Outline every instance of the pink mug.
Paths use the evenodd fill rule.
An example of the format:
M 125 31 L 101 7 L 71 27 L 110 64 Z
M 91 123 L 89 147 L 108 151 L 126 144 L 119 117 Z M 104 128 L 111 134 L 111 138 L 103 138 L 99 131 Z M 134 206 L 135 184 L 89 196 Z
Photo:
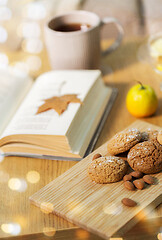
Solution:
M 80 11 L 78 10 L 55 17 L 46 24 L 45 29 L 45 40 L 48 54 L 52 69 L 96 69 L 100 67 L 100 62 L 101 54 L 106 55 L 115 50 L 120 44 L 122 40 L 123 36 L 123 29 L 121 25 L 116 18 L 108 17 L 101 19 L 95 13 L 84 11 Z M 101 52 L 100 43 L 100 30 L 103 25 L 109 23 L 114 23 L 118 31 L 118 35 L 116 40 L 112 44 L 112 45 L 105 50 Z M 73 28 L 77 25 L 81 28 L 79 29 Z M 73 29 L 68 29 L 68 27 L 72 27 Z

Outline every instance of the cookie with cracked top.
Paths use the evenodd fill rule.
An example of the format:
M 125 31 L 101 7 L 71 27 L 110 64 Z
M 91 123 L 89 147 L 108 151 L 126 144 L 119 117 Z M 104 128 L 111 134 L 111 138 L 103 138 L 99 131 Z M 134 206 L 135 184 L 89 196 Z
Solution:
M 141 143 L 136 144 L 135 146 L 131 148 L 127 156 L 127 161 L 131 168 L 137 171 L 137 170 L 146 174 L 150 174 L 157 173 L 161 171 L 162 171 L 162 145 L 159 144 L 157 140 L 151 140 L 149 141 L 145 141 Z
M 141 133 L 138 129 L 134 128 L 130 128 L 132 129 L 127 129 L 118 133 L 108 142 L 107 146 L 108 152 L 112 155 L 116 155 L 120 153 L 126 152 L 127 151 L 141 140 Z
M 142 135 L 141 141 L 156 140 L 159 132 L 158 130 L 154 130 L 150 128 L 146 129 L 145 131 L 141 133 Z
M 161 130 L 158 134 L 157 138 L 158 142 L 162 145 L 162 132 Z
M 121 180 L 125 174 L 126 174 L 128 165 L 127 162 L 118 157 L 112 156 L 108 156 L 104 157 L 101 157 L 93 160 L 89 166 L 88 171 L 89 176 L 91 180 L 101 184 L 116 182 Z

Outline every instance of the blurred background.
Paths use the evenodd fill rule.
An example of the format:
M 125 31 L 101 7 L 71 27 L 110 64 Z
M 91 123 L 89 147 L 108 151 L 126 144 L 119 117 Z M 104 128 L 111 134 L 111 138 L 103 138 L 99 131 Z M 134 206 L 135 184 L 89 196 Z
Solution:
M 43 61 L 43 57 L 46 52 L 44 41 L 43 27 L 46 21 L 56 15 L 76 9 L 81 9 L 91 11 L 96 13 L 101 17 L 110 16 L 118 18 L 123 26 L 125 33 L 125 38 L 140 35 L 145 35 L 147 36 L 161 30 L 162 12 L 162 0 L 156 0 L 156 5 L 154 0 L 98 0 L 0 0 L 0 67 L 6 67 L 9 65 L 27 72 L 32 76 L 36 76 L 43 71 L 44 62 Z M 111 37 L 116 35 L 114 28 L 110 26 L 108 30 L 105 28 L 102 32 L 102 39 Z

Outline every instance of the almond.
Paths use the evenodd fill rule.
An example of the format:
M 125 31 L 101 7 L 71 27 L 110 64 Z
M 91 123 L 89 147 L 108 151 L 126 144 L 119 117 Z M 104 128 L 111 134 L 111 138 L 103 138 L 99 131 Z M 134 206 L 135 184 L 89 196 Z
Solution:
M 131 181 L 132 180 L 132 176 L 130 175 L 125 175 L 123 178 L 124 181 Z
M 136 178 L 141 178 L 143 175 L 143 173 L 139 171 L 134 171 L 130 173 L 130 175 Z
M 124 187 L 127 189 L 132 191 L 136 189 L 135 188 L 133 184 L 134 183 L 132 183 L 129 181 L 125 181 L 124 183 Z
M 102 155 L 98 153 L 94 155 L 92 159 L 93 160 L 97 159 L 98 158 L 102 157 Z
M 128 198 L 123 198 L 121 202 L 126 206 L 130 207 L 134 207 L 138 204 L 133 200 Z
M 141 189 L 143 189 L 145 184 L 143 180 L 144 179 L 136 179 L 138 180 L 134 180 L 133 183 L 137 189 L 143 190 Z
M 152 176 L 148 175 L 144 175 L 146 176 L 143 176 L 144 183 L 145 181 L 146 183 L 151 185 L 154 184 L 154 180 Z

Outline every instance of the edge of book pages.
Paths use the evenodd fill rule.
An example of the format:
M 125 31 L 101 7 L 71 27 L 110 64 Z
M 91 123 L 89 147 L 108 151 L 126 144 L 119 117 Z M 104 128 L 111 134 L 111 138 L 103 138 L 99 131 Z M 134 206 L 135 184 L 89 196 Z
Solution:
M 92 138 L 86 151 L 84 156 L 82 157 L 84 158 L 91 153 L 94 148 L 95 145 L 103 127 L 106 120 L 113 105 L 118 93 L 118 89 L 116 88 L 112 88 L 112 92 L 107 104 L 105 110 L 97 127 Z M 52 160 L 66 160 L 79 161 L 83 158 L 60 157 L 62 156 L 47 155 L 37 154 L 23 153 L 7 152 L 2 154 L 4 155 L 2 156 L 6 157 L 10 156 L 21 157 L 34 158 Z

